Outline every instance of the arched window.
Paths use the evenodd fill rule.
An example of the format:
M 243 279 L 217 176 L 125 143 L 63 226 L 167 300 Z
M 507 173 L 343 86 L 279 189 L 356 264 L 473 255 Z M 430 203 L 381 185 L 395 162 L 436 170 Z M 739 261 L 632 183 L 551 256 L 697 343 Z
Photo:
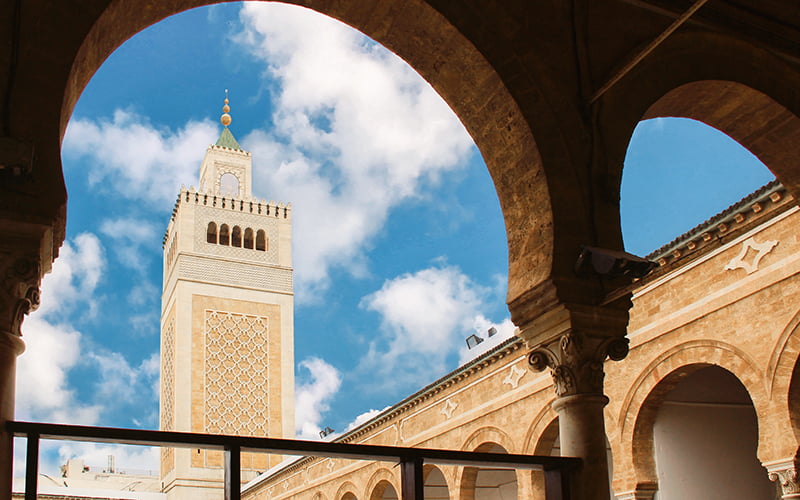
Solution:
M 215 223 L 211 221 L 208 225 L 207 234 L 207 242 L 210 243 L 216 244 L 218 242 L 217 239 L 217 227 Z
M 230 231 L 228 225 L 223 224 L 220 226 L 219 237 L 219 244 L 229 246 L 230 244 Z
M 253 230 L 250 228 L 246 228 L 245 232 L 244 233 L 244 239 L 243 244 L 244 248 L 253 249 L 254 247 L 254 237 Z
M 256 250 L 265 251 L 267 250 L 267 242 L 264 230 L 258 230 L 256 237 Z
M 239 196 L 240 185 L 238 177 L 231 173 L 224 173 L 220 178 L 220 193 L 224 196 L 230 196 L 235 198 Z
M 234 226 L 232 233 L 232 240 L 231 242 L 232 246 L 237 247 L 241 247 L 242 245 L 242 232 L 240 227 L 238 226 Z

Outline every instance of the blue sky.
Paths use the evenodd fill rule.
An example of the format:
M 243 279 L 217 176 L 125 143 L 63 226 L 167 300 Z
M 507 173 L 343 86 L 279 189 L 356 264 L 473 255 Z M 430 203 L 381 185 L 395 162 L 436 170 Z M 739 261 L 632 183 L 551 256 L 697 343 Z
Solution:
M 18 419 L 148 428 L 158 428 L 158 364 L 162 237 L 179 187 L 196 184 L 200 162 L 207 146 L 217 140 L 224 89 L 230 89 L 232 131 L 244 148 L 253 152 L 255 195 L 294 203 L 295 347 L 298 436 L 311 439 L 325 425 L 342 431 L 436 379 L 477 353 L 465 350 L 464 338 L 495 325 L 502 334 L 480 345 L 487 349 L 513 333 L 505 303 L 507 260 L 504 225 L 490 177 L 475 146 L 455 116 L 430 87 L 398 58 L 344 25 L 301 8 L 275 4 L 228 4 L 188 11 L 149 28 L 121 46 L 94 76 L 77 105 L 63 144 L 64 170 L 69 194 L 67 239 L 51 274 L 43 282 L 42 308 L 25 321 L 23 330 L 29 350 L 20 358 L 17 411 Z M 688 120 L 661 119 L 643 123 L 636 129 L 626 161 L 622 195 L 623 229 L 627 250 L 643 256 L 773 178 L 763 165 L 722 133 Z M 51 466 L 74 454 L 86 455 L 89 462 L 103 464 L 108 447 L 63 444 L 47 452 Z M 158 466 L 152 452 L 118 451 L 117 463 L 139 468 Z

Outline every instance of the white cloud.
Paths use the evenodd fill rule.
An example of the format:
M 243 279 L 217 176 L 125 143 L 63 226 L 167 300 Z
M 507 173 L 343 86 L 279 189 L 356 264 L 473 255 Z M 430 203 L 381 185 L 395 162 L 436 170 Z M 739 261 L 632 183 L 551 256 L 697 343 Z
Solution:
M 257 196 L 293 202 L 294 215 L 294 260 L 297 301 L 312 301 L 329 286 L 331 269 L 341 269 L 357 277 L 368 272 L 366 252 L 384 227 L 390 212 L 410 200 L 423 197 L 445 172 L 457 169 L 470 158 L 472 141 L 456 117 L 434 90 L 401 59 L 344 24 L 306 9 L 274 3 L 245 4 L 240 14 L 245 27 L 234 39 L 264 63 L 267 80 L 277 85 L 271 105 L 274 131 L 255 130 L 240 142 L 253 153 L 256 172 L 270 172 L 270 176 L 255 176 Z M 68 163 L 86 165 L 89 184 L 126 198 L 156 203 L 166 208 L 173 202 L 178 186 L 195 184 L 199 165 L 207 145 L 217 137 L 219 128 L 210 121 L 190 122 L 178 130 L 160 129 L 133 111 L 117 109 L 110 120 L 75 119 L 70 122 L 63 146 L 65 157 L 90 160 Z M 135 251 L 120 244 L 115 250 L 129 267 L 140 268 L 143 263 Z M 148 228 L 129 224 L 124 228 L 135 234 Z M 111 233 L 110 222 L 104 232 Z
M 298 365 L 300 369 L 305 369 L 310 373 L 308 382 L 298 384 L 295 390 L 295 407 L 297 439 L 319 439 L 323 416 L 329 409 L 329 403 L 341 386 L 341 378 L 337 369 L 320 358 L 312 357 L 301 361 Z
M 41 420 L 49 422 L 93 425 L 97 423 L 101 409 L 98 405 L 84 404 L 77 400 L 73 389 L 69 387 L 67 379 L 68 372 L 78 363 L 81 352 L 80 346 L 81 334 L 66 325 L 53 325 L 36 314 L 25 320 L 23 327 L 25 332 L 26 351 L 18 358 L 16 405 L 16 418 L 23 420 Z
M 404 384 L 404 389 L 413 384 L 418 386 L 427 383 L 446 372 L 448 358 L 457 351 L 480 314 L 484 299 L 490 290 L 473 282 L 455 266 L 427 268 L 412 274 L 405 274 L 385 282 L 381 289 L 363 298 L 361 303 L 362 307 L 379 313 L 381 317 L 380 336 L 371 344 L 369 353 L 361 362 L 361 369 L 384 382 L 374 384 L 375 388 L 383 389 Z
M 257 179 L 261 187 L 269 191 L 269 196 L 291 201 L 294 209 L 295 268 L 300 301 L 309 299 L 315 292 L 327 288 L 330 268 L 341 268 L 357 276 L 365 270 L 364 251 L 386 223 L 388 213 L 402 203 L 423 193 L 426 185 L 435 184 L 443 172 L 458 168 L 468 157 L 472 142 L 456 117 L 430 86 L 398 57 L 339 22 L 304 9 L 276 4 L 245 4 L 241 16 L 246 28 L 237 39 L 268 66 L 268 75 L 280 84 L 274 103 L 275 133 L 255 132 L 241 142 L 253 151 L 254 162 L 273 174 L 267 179 Z
M 42 306 L 24 321 L 22 329 L 27 350 L 18 358 L 16 406 L 17 418 L 88 424 L 96 424 L 101 407 L 79 402 L 68 384 L 68 372 L 79 363 L 81 354 L 81 333 L 63 320 L 67 313 L 80 305 L 89 308 L 96 303 L 95 291 L 104 270 L 105 263 L 102 246 L 95 235 L 88 233 L 83 233 L 63 245 L 59 258 L 54 262 L 52 272 L 44 277 L 42 285 Z
M 81 233 L 74 238 L 72 242 L 65 242 L 60 251 L 60 255 L 53 265 L 51 273 L 45 276 L 42 282 L 41 306 L 35 314 L 47 317 L 55 313 L 62 314 L 79 305 L 87 308 L 92 313 L 98 302 L 94 294 L 106 265 L 104 251 L 99 239 L 92 233 Z
M 196 182 L 198 168 L 208 145 L 218 136 L 218 128 L 209 120 L 198 122 L 189 122 L 181 129 L 176 131 L 156 129 L 147 119 L 131 111 L 117 109 L 111 120 L 94 121 L 86 119 L 72 119 L 67 129 L 62 150 L 65 156 L 74 159 L 85 158 L 90 161 L 75 161 L 64 163 L 86 166 L 89 184 L 96 189 L 106 189 L 126 198 L 157 203 L 164 209 L 174 202 L 178 187 L 182 184 L 190 185 Z
M 150 258 L 156 256 L 158 248 L 153 243 L 159 241 L 158 230 L 154 224 L 139 218 L 105 219 L 100 225 L 100 232 L 110 240 L 110 246 L 121 265 L 143 272 L 150 264 Z M 147 283 L 150 289 L 155 287 Z
M 344 433 L 348 432 L 360 426 L 385 411 L 390 407 L 388 406 L 380 410 L 376 409 L 372 409 L 360 414 L 349 424 L 345 427 Z
M 122 354 L 98 348 L 81 334 L 74 322 L 85 316 L 82 309 L 90 309 L 98 303 L 97 288 L 105 271 L 104 251 L 96 235 L 84 233 L 63 244 L 60 257 L 54 262 L 52 272 L 44 277 L 42 285 L 42 306 L 25 320 L 22 327 L 26 350 L 18 359 L 16 404 L 16 418 L 52 422 L 96 425 L 103 413 L 143 403 L 150 405 L 157 401 L 158 353 L 154 353 L 136 366 L 132 366 Z M 70 373 L 78 367 L 94 371 L 95 377 L 83 375 L 79 386 L 71 386 Z

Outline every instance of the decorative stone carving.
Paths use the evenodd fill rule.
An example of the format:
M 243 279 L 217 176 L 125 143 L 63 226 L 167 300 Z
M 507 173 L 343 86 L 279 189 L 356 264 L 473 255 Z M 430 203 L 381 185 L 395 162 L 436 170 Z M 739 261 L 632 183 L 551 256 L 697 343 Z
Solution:
M 507 376 L 503 380 L 503 384 L 507 384 L 511 386 L 512 389 L 516 389 L 518 386 L 521 379 L 526 373 L 525 369 L 521 369 L 516 365 L 512 365 Z
M 629 340 L 624 337 L 595 337 L 571 331 L 562 335 L 552 343 L 533 350 L 528 356 L 528 362 L 531 369 L 539 372 L 550 367 L 556 394 L 561 397 L 578 394 L 597 393 L 602 394 L 604 377 L 603 364 L 606 357 L 618 361 L 626 357 L 629 350 Z
M 772 466 L 768 466 L 769 480 L 776 482 L 780 485 L 782 493 L 782 498 L 800 498 L 800 481 L 798 481 L 798 472 L 792 460 L 781 464 L 776 464 Z
M 3 256 L 2 280 L 0 284 L 0 305 L 5 323 L 0 325 L 0 329 L 6 329 L 7 332 L 17 336 L 22 336 L 21 327 L 25 315 L 38 308 L 40 301 L 40 291 L 41 273 L 39 261 L 33 258 L 23 257 Z
M 440 411 L 441 414 L 445 415 L 446 419 L 450 419 L 455 409 L 459 405 L 450 399 L 448 399 L 443 405 Z
M 742 243 L 742 247 L 740 253 L 735 257 L 725 266 L 724 270 L 734 270 L 740 268 L 744 269 L 748 275 L 758 270 L 759 263 L 778 243 L 778 241 L 772 240 L 761 243 L 757 243 L 752 236 Z M 746 260 L 749 250 L 753 250 L 755 253 L 751 260 Z
M 205 310 L 205 371 L 204 375 L 205 397 L 205 432 L 265 436 L 269 434 L 269 402 L 270 380 L 267 373 L 269 356 L 269 319 L 263 316 L 247 315 L 221 311 Z

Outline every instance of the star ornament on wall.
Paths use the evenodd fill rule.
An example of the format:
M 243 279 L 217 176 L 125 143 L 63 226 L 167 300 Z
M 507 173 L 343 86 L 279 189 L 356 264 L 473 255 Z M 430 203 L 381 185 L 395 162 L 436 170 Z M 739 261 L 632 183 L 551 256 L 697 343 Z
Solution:
M 743 242 L 740 253 L 735 257 L 725 266 L 725 270 L 734 270 L 740 268 L 745 270 L 748 275 L 758 270 L 759 262 L 779 243 L 775 240 L 770 240 L 758 244 L 752 236 Z

